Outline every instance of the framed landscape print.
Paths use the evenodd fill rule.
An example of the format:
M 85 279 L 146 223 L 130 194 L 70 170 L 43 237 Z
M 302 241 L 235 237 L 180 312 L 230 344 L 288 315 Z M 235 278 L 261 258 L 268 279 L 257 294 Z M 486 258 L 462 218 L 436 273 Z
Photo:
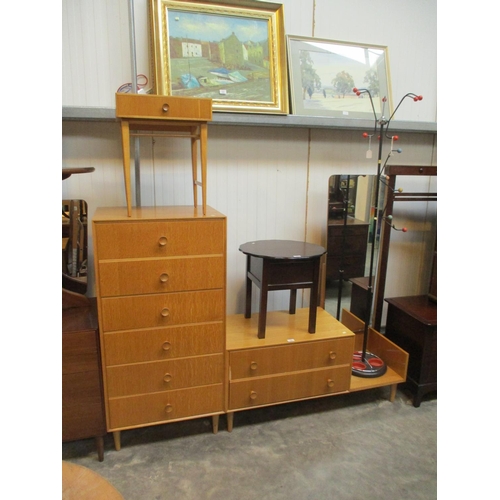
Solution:
M 392 105 L 387 48 L 382 46 L 357 44 L 321 39 L 300 37 L 288 35 L 287 42 L 292 114 L 315 116 L 328 116 L 342 118 L 361 118 L 366 119 L 375 118 L 374 111 L 379 119 L 382 113 L 388 119 L 392 112 Z M 358 96 L 353 91 L 354 87 L 369 89 L 372 100 L 366 92 Z
M 211 98 L 214 111 L 288 114 L 288 96 L 286 54 L 282 5 L 254 0 L 222 0 L 217 2 L 177 0 L 150 0 L 150 25 L 154 89 L 157 94 L 166 95 Z

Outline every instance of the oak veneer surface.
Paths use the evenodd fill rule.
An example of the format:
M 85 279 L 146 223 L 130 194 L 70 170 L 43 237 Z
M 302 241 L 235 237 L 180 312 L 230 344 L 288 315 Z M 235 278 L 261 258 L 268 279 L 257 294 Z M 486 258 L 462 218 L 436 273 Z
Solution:
M 189 206 L 133 208 L 130 218 L 125 207 L 97 208 L 93 220 L 96 273 L 96 286 L 100 311 L 101 341 L 108 430 L 115 432 L 124 429 L 223 413 L 225 396 L 225 300 L 226 262 L 226 217 L 208 206 L 205 216 L 199 209 Z
M 307 327 L 309 308 L 301 308 L 292 315 L 287 311 L 275 311 L 268 313 L 265 339 L 257 338 L 258 312 L 246 320 L 243 315 L 227 316 L 227 338 L 229 385 L 228 412 L 239 410 L 302 399 L 325 396 L 348 391 L 350 386 L 352 357 L 354 346 L 354 334 L 323 309 L 318 308 L 317 314 L 316 333 L 310 334 Z

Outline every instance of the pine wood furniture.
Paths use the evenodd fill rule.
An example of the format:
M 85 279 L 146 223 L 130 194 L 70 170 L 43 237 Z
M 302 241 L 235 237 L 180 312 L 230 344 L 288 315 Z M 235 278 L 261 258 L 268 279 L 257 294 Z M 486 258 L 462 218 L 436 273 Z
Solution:
M 97 208 L 93 220 L 94 252 L 97 296 L 98 300 L 107 427 L 113 433 L 116 449 L 120 449 L 120 430 L 212 415 L 213 433 L 217 432 L 219 415 L 223 413 L 226 389 L 225 379 L 226 255 L 226 217 L 208 206 L 204 215 L 194 206 L 133 208 L 129 217 L 126 208 Z
M 116 93 L 116 116 L 120 118 L 122 142 L 124 176 L 128 217 L 131 216 L 131 187 L 130 164 L 130 136 L 163 136 L 185 138 L 191 139 L 191 150 L 194 206 L 197 207 L 197 199 L 198 187 L 202 188 L 202 199 L 203 215 L 207 212 L 206 197 L 207 175 L 207 124 L 212 118 L 212 100 L 204 98 L 178 97 L 142 94 Z M 198 141 L 200 150 L 201 176 L 201 183 L 198 179 Z
M 99 339 L 96 300 L 63 290 L 62 331 L 62 442 L 91 438 L 95 438 L 99 462 L 104 460 L 104 438 L 106 431 L 103 394 L 101 378 Z
M 293 316 L 286 311 L 273 311 L 268 313 L 266 338 L 260 339 L 254 335 L 260 316 L 254 313 L 249 321 L 242 315 L 229 315 L 226 320 L 227 332 L 226 348 L 228 352 L 227 367 L 229 389 L 226 406 L 228 431 L 233 429 L 235 412 L 289 402 L 342 394 L 386 386 L 390 388 L 390 401 L 394 401 L 398 384 L 405 381 L 408 362 L 408 354 L 375 330 L 369 328 L 368 349 L 383 358 L 389 368 L 383 376 L 373 379 L 351 376 L 352 359 L 354 351 L 361 349 L 364 323 L 348 311 L 343 310 L 341 323 L 320 307 L 317 313 L 317 327 L 315 335 L 310 335 L 306 327 L 309 310 L 301 307 Z
M 252 282 L 261 289 L 258 329 L 258 338 L 264 338 L 266 330 L 267 300 L 269 291 L 282 290 L 290 290 L 289 314 L 295 314 L 297 289 L 310 289 L 310 299 L 308 333 L 314 333 L 315 329 L 319 290 L 320 258 L 327 252 L 323 247 L 305 242 L 285 240 L 262 240 L 245 243 L 240 246 L 239 250 L 247 255 L 246 274 L 246 291 L 245 318 L 251 318 L 251 304 Z
M 424 294 L 419 296 L 410 296 L 385 299 L 388 304 L 388 310 L 385 336 L 394 342 L 409 353 L 408 376 L 405 385 L 414 393 L 413 406 L 419 407 L 424 396 L 428 393 L 437 391 L 437 303 Z
M 365 272 L 368 237 L 369 223 L 351 217 L 347 217 L 345 225 L 343 219 L 331 219 L 328 221 L 327 250 L 327 263 L 326 267 L 327 277 L 332 280 L 339 280 L 341 276 L 343 280 L 347 280 L 352 277 L 363 276 Z

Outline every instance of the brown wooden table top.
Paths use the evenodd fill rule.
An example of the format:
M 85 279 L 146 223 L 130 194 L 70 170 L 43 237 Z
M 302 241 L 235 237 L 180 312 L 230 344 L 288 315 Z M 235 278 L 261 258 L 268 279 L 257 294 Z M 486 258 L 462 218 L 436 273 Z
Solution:
M 319 257 L 326 253 L 325 248 L 319 245 L 309 243 L 300 241 L 286 240 L 262 240 L 244 243 L 238 249 L 244 253 L 255 257 L 273 259 L 310 259 L 315 257 Z
M 386 298 L 385 300 L 388 304 L 393 305 L 416 319 L 422 323 L 431 326 L 437 325 L 437 303 L 433 301 L 426 295 L 421 295 L 417 296 L 408 296 L 392 298 Z

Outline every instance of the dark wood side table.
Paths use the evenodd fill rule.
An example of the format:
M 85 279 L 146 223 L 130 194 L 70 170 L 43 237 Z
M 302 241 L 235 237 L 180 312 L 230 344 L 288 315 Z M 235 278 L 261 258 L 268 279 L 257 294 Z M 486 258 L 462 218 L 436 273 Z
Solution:
M 289 314 L 295 314 L 297 289 L 310 289 L 310 302 L 308 332 L 315 333 L 316 319 L 319 291 L 319 279 L 320 259 L 327 251 L 321 246 L 300 241 L 282 240 L 263 240 L 244 243 L 238 249 L 247 255 L 245 318 L 251 318 L 251 303 L 252 281 L 261 289 L 258 329 L 258 338 L 265 338 L 268 291 L 290 290 Z
M 437 304 L 426 295 L 410 296 L 385 299 L 388 304 L 388 309 L 385 336 L 409 353 L 409 361 L 406 385 L 414 394 L 413 405 L 418 408 L 423 397 L 426 393 L 437 391 Z

